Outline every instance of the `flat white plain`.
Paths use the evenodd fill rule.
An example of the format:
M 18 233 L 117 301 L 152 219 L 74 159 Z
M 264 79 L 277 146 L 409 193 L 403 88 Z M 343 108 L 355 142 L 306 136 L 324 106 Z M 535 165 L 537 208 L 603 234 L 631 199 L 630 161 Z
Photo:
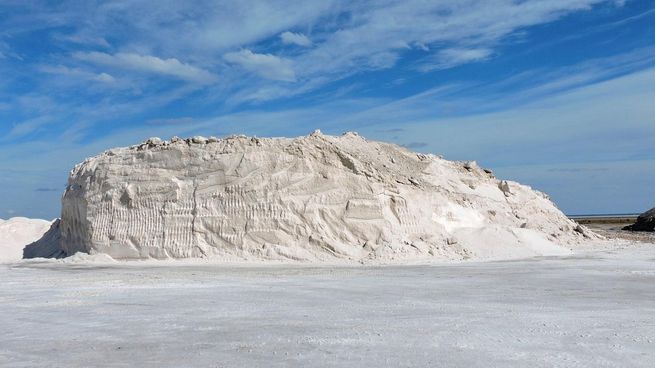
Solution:
M 0 367 L 104 366 L 109 367 L 288 367 L 434 366 L 449 367 L 651 367 L 655 357 L 655 249 L 652 245 L 635 246 L 563 256 L 510 261 L 456 263 L 427 266 L 369 266 L 209 265 L 175 262 L 90 262 L 85 256 L 67 260 L 34 260 L 0 265 Z

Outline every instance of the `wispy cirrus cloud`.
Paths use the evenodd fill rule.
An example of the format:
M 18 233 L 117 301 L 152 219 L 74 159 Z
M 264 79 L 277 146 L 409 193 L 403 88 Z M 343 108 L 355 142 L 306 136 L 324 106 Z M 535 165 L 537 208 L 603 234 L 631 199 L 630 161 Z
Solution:
M 291 44 L 304 47 L 308 47 L 312 45 L 312 41 L 305 35 L 301 33 L 295 33 L 287 31 L 279 35 L 281 40 L 285 44 Z
M 613 0 L 535 0 L 518 2 L 506 0 L 448 0 L 433 2 L 419 0 L 389 1 L 373 4 L 338 1 L 309 1 L 300 3 L 287 1 L 227 1 L 210 7 L 200 1 L 170 2 L 154 10 L 146 0 L 106 1 L 89 12 L 82 7 L 46 5 L 31 7 L 17 3 L 11 9 L 3 27 L 23 31 L 51 27 L 74 26 L 73 30 L 63 36 L 58 30 L 59 40 L 107 48 L 110 40 L 121 52 L 114 54 L 83 51 L 74 54 L 78 60 L 87 60 L 97 64 L 162 75 L 199 83 L 209 84 L 216 81 L 217 76 L 234 70 L 214 61 L 219 56 L 237 60 L 247 70 L 263 77 L 258 85 L 238 86 L 238 77 L 227 79 L 234 83 L 228 90 L 261 88 L 262 92 L 247 92 L 254 96 L 272 95 L 277 99 L 293 96 L 295 91 L 271 94 L 271 83 L 298 81 L 310 87 L 302 90 L 310 91 L 358 73 L 393 68 L 409 53 L 424 57 L 422 71 L 434 71 L 485 60 L 492 56 L 505 38 L 528 27 L 553 21 L 572 13 L 604 4 L 624 5 Z M 257 54 L 255 45 L 268 43 L 277 38 L 283 43 L 304 46 L 291 55 L 280 55 L 272 49 Z M 313 42 L 305 34 L 288 30 L 312 29 Z M 154 55 L 169 55 L 165 59 Z
M 93 35 L 79 33 L 75 34 L 64 34 L 56 33 L 52 35 L 53 39 L 58 41 L 71 43 L 75 44 L 95 46 L 99 46 L 104 48 L 108 48 L 111 46 L 105 38 L 98 36 L 91 36 Z
M 224 59 L 229 62 L 240 66 L 247 70 L 267 79 L 278 81 L 292 82 L 296 81 L 296 75 L 294 71 L 290 60 L 270 54 L 262 54 L 254 53 L 247 49 L 229 53 L 224 55 Z
M 423 63 L 419 68 L 419 70 L 426 72 L 435 70 L 451 68 L 456 66 L 473 62 L 477 62 L 485 60 L 492 56 L 493 52 L 490 48 L 449 48 L 447 49 L 441 50 L 429 60 Z
M 351 24 L 325 36 L 325 40 L 310 51 L 299 56 L 296 61 L 305 74 L 320 73 L 350 74 L 354 71 L 391 68 L 409 49 L 424 50 L 426 58 L 441 58 L 440 69 L 487 58 L 503 38 L 522 28 L 552 21 L 571 12 L 589 8 L 605 1 L 597 0 L 568 1 L 564 0 L 514 2 L 510 1 L 469 1 L 464 5 L 459 1 L 426 2 L 409 0 L 401 2 L 390 2 L 379 8 L 369 11 L 355 6 L 351 11 L 352 19 Z M 475 48 L 459 48 L 461 43 L 476 44 Z
M 155 56 L 132 53 L 121 53 L 111 54 L 95 51 L 90 52 L 77 52 L 73 54 L 74 58 L 79 60 L 114 68 L 131 70 L 159 74 L 173 77 L 192 82 L 204 84 L 208 84 L 216 82 L 218 78 L 215 74 L 203 69 L 181 62 L 175 58 L 171 58 L 163 59 Z
M 15 123 L 3 139 L 0 139 L 0 142 L 4 141 L 5 142 L 14 139 L 22 137 L 33 133 L 45 125 L 51 123 L 54 119 L 52 116 L 46 115 L 39 116 Z
M 38 69 L 41 71 L 47 73 L 61 75 L 69 77 L 73 77 L 80 78 L 97 82 L 105 83 L 110 84 L 116 82 L 115 78 L 109 74 L 104 72 L 98 73 L 92 72 L 79 68 L 74 68 L 68 67 L 61 65 L 55 66 L 43 66 Z

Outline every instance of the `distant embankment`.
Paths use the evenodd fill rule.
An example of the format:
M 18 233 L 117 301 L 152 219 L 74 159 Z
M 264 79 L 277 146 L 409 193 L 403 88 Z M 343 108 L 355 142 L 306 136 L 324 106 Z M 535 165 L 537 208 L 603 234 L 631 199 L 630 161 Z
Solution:
M 631 224 L 635 222 L 639 214 L 597 214 L 593 215 L 569 215 L 568 217 L 573 220 L 580 224 L 586 225 L 591 224 Z

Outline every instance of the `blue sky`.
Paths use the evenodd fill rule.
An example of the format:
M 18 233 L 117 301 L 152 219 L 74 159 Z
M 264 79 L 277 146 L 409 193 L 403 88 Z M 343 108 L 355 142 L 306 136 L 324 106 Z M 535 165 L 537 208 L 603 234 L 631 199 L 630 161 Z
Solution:
M 57 218 L 68 171 L 84 158 L 111 147 L 135 144 L 149 137 L 244 134 L 262 136 L 299 136 L 318 128 L 331 135 L 354 129 L 367 137 L 401 144 L 417 151 L 438 153 L 448 159 L 475 160 L 501 177 L 517 180 L 549 193 L 558 206 L 568 214 L 640 212 L 655 205 L 655 0 L 553 0 L 315 1 L 65 1 L 0 0 L 0 218 L 20 216 Z

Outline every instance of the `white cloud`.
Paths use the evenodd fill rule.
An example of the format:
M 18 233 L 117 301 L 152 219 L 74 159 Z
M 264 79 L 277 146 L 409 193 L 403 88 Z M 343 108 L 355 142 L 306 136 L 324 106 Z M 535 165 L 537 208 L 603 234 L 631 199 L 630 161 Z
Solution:
M 87 34 L 72 34 L 68 35 L 62 34 L 56 34 L 52 36 L 55 40 L 72 43 L 84 45 L 98 46 L 108 48 L 111 46 L 103 37 L 94 36 Z
M 340 0 L 274 1 L 246 1 L 227 0 L 209 6 L 201 0 L 167 1 L 165 6 L 153 9 L 150 2 L 145 0 L 107 1 L 93 8 L 93 13 L 84 7 L 73 6 L 65 0 L 62 6 L 18 7 L 1 24 L 4 28 L 25 30 L 52 27 L 71 27 L 69 41 L 95 43 L 103 48 L 107 39 L 125 53 L 100 57 L 104 63 L 134 70 L 147 71 L 202 83 L 216 80 L 214 73 L 179 61 L 183 58 L 199 65 L 214 65 L 216 56 L 229 50 L 254 47 L 278 37 L 284 43 L 314 47 L 298 48 L 284 59 L 275 62 L 275 56 L 243 61 L 243 66 L 270 80 L 299 80 L 316 88 L 361 72 L 391 68 L 411 49 L 423 50 L 429 63 L 422 68 L 448 68 L 464 63 L 484 60 L 483 52 L 493 55 L 495 48 L 508 36 L 531 26 L 550 22 L 576 11 L 587 10 L 598 4 L 612 4 L 620 0 L 447 0 L 435 1 L 413 0 L 389 0 L 373 4 Z M 231 93 L 256 87 L 252 81 L 240 84 L 240 76 L 225 76 L 222 71 L 216 73 L 233 83 L 222 90 Z M 289 29 L 312 29 L 313 42 L 301 33 L 291 33 Z M 149 55 L 157 53 L 177 58 L 161 59 Z M 263 88 L 270 88 L 263 79 L 257 83 Z M 265 55 L 278 53 L 276 49 L 268 49 Z M 255 57 L 243 54 L 242 59 Z M 91 59 L 101 55 L 86 55 Z M 270 65 L 256 67 L 255 63 Z
M 280 35 L 280 38 L 284 44 L 292 44 L 305 47 L 308 47 L 312 45 L 312 41 L 305 35 L 300 33 L 295 33 L 287 31 Z
M 3 59 L 14 59 L 18 60 L 23 61 L 23 57 L 12 50 L 12 49 L 7 42 L 4 42 L 0 37 L 0 60 Z
M 54 120 L 52 116 L 47 115 L 43 115 L 38 117 L 26 120 L 13 125 L 12 129 L 8 133 L 4 138 L 0 139 L 0 141 L 4 141 L 4 142 L 18 138 L 31 134 L 36 131 L 40 129 L 44 126 L 50 123 Z
M 440 50 L 431 61 L 428 62 L 421 65 L 419 69 L 423 71 L 427 71 L 451 68 L 460 65 L 468 63 L 486 60 L 492 55 L 493 51 L 488 48 L 450 48 L 448 49 Z
M 232 52 L 224 55 L 224 59 L 231 63 L 237 64 L 247 70 L 255 73 L 266 79 L 290 82 L 296 81 L 296 77 L 290 60 L 282 58 L 269 54 L 262 54 L 254 53 L 247 49 L 236 52 Z
M 357 73 L 394 67 L 407 51 L 413 48 L 422 50 L 434 61 L 432 67 L 443 69 L 469 62 L 481 61 L 493 55 L 495 48 L 508 36 L 527 27 L 553 21 L 575 11 L 588 10 L 592 5 L 609 2 L 605 0 L 539 0 L 527 1 L 449 0 L 439 1 L 406 0 L 402 1 L 389 1 L 374 7 L 354 3 L 342 4 L 341 10 L 348 14 L 348 22 L 335 24 L 326 31 L 313 31 L 322 41 L 306 51 L 293 57 L 296 75 L 305 82 L 321 77 L 325 84 Z M 460 45 L 476 45 L 470 47 Z
M 162 59 L 151 55 L 143 55 L 132 53 L 124 53 L 110 54 L 99 52 L 77 52 L 72 55 L 77 59 L 84 61 L 116 68 L 133 70 L 166 75 L 193 82 L 204 84 L 214 83 L 217 79 L 217 76 L 209 71 L 181 62 L 175 58 Z
M 36 27 L 39 22 L 82 25 L 74 33 L 74 38 L 82 40 L 123 40 L 123 49 L 134 50 L 144 44 L 167 55 L 192 56 L 191 60 L 210 62 L 216 53 L 240 47 L 248 47 L 276 36 L 297 45 L 308 45 L 306 36 L 286 30 L 310 27 L 322 42 L 312 43 L 315 47 L 293 57 L 294 64 L 307 80 L 320 74 L 330 74 L 333 80 L 362 70 L 388 68 L 409 48 L 417 47 L 436 54 L 443 48 L 457 48 L 464 43 L 482 49 L 492 49 L 506 36 L 520 29 L 554 20 L 576 11 L 585 10 L 596 4 L 616 2 L 618 0 L 532 0 L 520 1 L 498 0 L 451 0 L 435 1 L 413 0 L 389 0 L 374 5 L 333 0 L 321 0 L 294 2 L 289 0 L 271 1 L 228 1 L 209 7 L 197 1 L 167 2 L 166 6 L 153 10 L 149 1 L 134 0 L 127 2 L 107 2 L 90 14 L 69 6 L 44 9 L 42 15 L 31 10 L 29 19 L 13 22 Z M 386 62 L 380 63 L 381 55 Z
M 40 68 L 41 71 L 46 73 L 62 75 L 72 77 L 76 77 L 88 80 L 110 84 L 116 82 L 115 78 L 109 74 L 104 72 L 98 73 L 91 72 L 78 68 L 71 68 L 61 65 L 56 66 L 44 66 Z

